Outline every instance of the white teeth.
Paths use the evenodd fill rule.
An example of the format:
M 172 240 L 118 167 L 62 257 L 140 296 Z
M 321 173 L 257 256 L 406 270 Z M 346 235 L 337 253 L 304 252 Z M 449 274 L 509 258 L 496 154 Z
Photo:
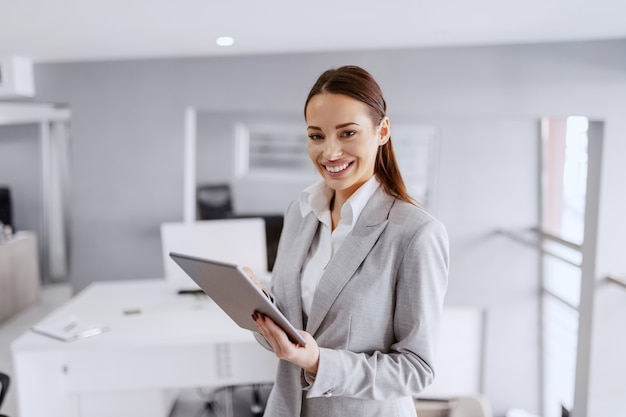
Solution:
M 345 164 L 337 166 L 329 166 L 325 165 L 325 169 L 330 172 L 335 173 L 345 170 L 349 165 L 349 163 L 345 163 Z

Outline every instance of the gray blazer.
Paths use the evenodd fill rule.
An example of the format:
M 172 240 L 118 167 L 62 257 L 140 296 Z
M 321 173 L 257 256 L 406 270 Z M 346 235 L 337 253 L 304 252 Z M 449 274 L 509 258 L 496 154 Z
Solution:
M 319 223 L 313 212 L 303 218 L 298 203 L 293 203 L 287 211 L 273 273 L 271 290 L 278 306 L 296 328 L 303 328 L 315 338 L 321 349 L 318 372 L 313 383 L 307 383 L 302 369 L 286 361 L 279 361 L 276 379 L 265 413 L 266 417 L 321 417 L 416 416 L 412 398 L 432 382 L 434 375 L 433 365 L 441 312 L 447 284 L 448 264 L 448 237 L 443 225 L 423 210 L 405 202 L 393 198 L 379 188 L 366 205 L 353 229 L 327 267 L 318 284 L 308 320 L 303 319 L 300 279 L 303 263 Z M 270 347 L 261 335 L 256 337 L 264 346 Z

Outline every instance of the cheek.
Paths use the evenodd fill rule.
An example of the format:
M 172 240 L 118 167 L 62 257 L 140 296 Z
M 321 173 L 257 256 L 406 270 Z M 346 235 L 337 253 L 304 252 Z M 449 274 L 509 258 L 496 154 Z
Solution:
M 373 140 L 368 142 L 366 147 L 360 148 L 360 154 L 362 159 L 373 165 L 377 155 L 378 150 L 378 146 L 377 141 Z

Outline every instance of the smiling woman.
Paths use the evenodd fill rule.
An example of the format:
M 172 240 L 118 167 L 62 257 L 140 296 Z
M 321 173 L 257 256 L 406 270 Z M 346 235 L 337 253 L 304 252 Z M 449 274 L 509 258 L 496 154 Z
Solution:
M 315 95 L 309 102 L 307 108 L 307 117 L 309 137 L 308 150 L 309 156 L 319 172 L 329 186 L 335 190 L 335 204 L 339 207 L 361 186 L 374 174 L 375 161 L 379 146 L 386 144 L 390 136 L 390 129 L 389 120 L 386 116 L 376 127 L 369 116 L 367 106 L 363 103 L 344 95 L 327 93 Z
M 254 318 L 259 332 L 257 339 L 280 359 L 275 384 L 269 399 L 265 416 L 370 416 L 393 415 L 401 417 L 417 416 L 412 398 L 433 382 L 435 349 L 448 274 L 448 238 L 444 226 L 416 204 L 408 194 L 397 164 L 391 141 L 391 125 L 380 87 L 369 73 L 360 67 L 347 66 L 324 72 L 312 88 L 305 105 L 308 140 L 308 153 L 322 180 L 304 189 L 299 200 L 292 203 L 287 211 L 271 282 L 272 298 L 288 319 L 299 329 L 306 342 L 304 346 L 290 341 L 286 334 L 269 318 L 257 313 Z

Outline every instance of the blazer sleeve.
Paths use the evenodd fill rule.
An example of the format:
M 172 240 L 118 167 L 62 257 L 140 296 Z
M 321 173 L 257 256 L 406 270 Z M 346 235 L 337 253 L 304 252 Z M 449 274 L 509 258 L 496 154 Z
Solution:
M 424 390 L 434 379 L 434 361 L 442 308 L 447 286 L 449 261 L 447 233 L 442 223 L 432 218 L 417 230 L 407 246 L 397 271 L 395 295 L 396 299 L 395 312 L 389 323 L 393 328 L 395 339 L 387 351 L 376 351 L 367 354 L 335 349 L 321 348 L 318 371 L 314 379 L 308 378 L 305 387 L 307 398 L 339 396 L 363 399 L 386 400 L 393 398 L 415 395 Z

